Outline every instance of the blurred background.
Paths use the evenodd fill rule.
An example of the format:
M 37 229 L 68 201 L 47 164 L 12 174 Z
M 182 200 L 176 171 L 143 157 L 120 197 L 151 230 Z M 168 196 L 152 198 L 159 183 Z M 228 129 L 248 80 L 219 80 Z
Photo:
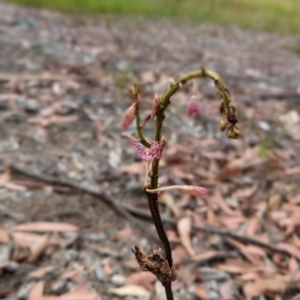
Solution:
M 167 17 L 196 23 L 205 22 L 215 22 L 223 24 L 234 24 L 254 29 L 262 29 L 270 31 L 275 31 L 283 33 L 299 33 L 300 22 L 299 18 L 300 10 L 300 4 L 298 0 L 161 0 L 163 1 L 131 0 L 126 1 L 118 0 L 89 0 L 85 1 L 75 0 L 66 0 L 62 1 L 56 0 L 51 1 L 41 0 L 13 0 L 8 2 L 16 3 L 35 7 L 59 10 L 69 13 L 86 14 L 119 15 L 141 16 L 154 19 Z
M 163 95 L 171 82 L 187 72 L 204 67 L 219 74 L 230 92 L 242 133 L 240 140 L 229 140 L 224 132 L 220 132 L 220 97 L 212 81 L 203 78 L 185 84 L 171 99 L 164 123 L 163 134 L 167 139 L 166 154 L 161 161 L 160 173 L 162 185 L 194 185 L 207 187 L 209 194 L 197 197 L 174 191 L 161 194 L 159 204 L 164 224 L 171 243 L 178 279 L 173 283 L 174 299 L 208 299 L 299 300 L 300 286 L 300 63 L 300 0 L 151 0 L 78 0 L 0 1 L 0 298 L 10 300 L 72 300 L 76 299 L 127 300 L 166 299 L 161 284 L 152 274 L 140 271 L 131 250 L 136 245 L 148 254 L 160 247 L 149 213 L 147 201 L 143 191 L 146 166 L 130 144 L 137 133 L 134 124 L 123 130 L 120 125 L 123 114 L 132 104 L 130 93 L 134 80 L 138 80 L 142 87 L 141 116 L 143 121 L 151 112 L 155 93 Z M 186 114 L 187 104 L 195 92 L 202 113 L 193 119 Z M 145 137 L 153 139 L 154 121 L 150 120 L 143 128 Z

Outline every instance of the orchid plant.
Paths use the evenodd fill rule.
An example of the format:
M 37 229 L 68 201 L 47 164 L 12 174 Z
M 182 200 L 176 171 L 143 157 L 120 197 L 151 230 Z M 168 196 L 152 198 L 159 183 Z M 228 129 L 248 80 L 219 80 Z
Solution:
M 220 129 L 223 131 L 227 130 L 227 138 L 238 139 L 241 133 L 237 125 L 237 120 L 235 112 L 235 108 L 232 104 L 229 92 L 225 87 L 220 77 L 217 73 L 203 69 L 188 72 L 177 81 L 173 81 L 163 96 L 155 94 L 151 114 L 147 116 L 142 124 L 140 116 L 141 90 L 139 84 L 135 82 L 131 95 L 134 103 L 126 110 L 121 121 L 121 125 L 122 129 L 127 129 L 135 120 L 138 138 L 127 135 L 130 139 L 134 141 L 132 145 L 138 154 L 145 163 L 146 167 L 147 178 L 144 187 L 144 191 L 147 197 L 149 207 L 157 233 L 161 241 L 163 250 L 156 250 L 150 255 L 144 255 L 138 247 L 133 248 L 136 259 L 142 271 L 149 271 L 153 273 L 164 286 L 168 300 L 173 299 L 171 284 L 176 278 L 176 272 L 173 264 L 171 247 L 162 222 L 158 204 L 159 193 L 167 190 L 179 189 L 194 196 L 202 195 L 208 193 L 205 187 L 180 185 L 163 187 L 159 186 L 158 181 L 160 160 L 165 154 L 164 150 L 168 140 L 162 136 L 162 128 L 165 117 L 165 111 L 171 103 L 171 98 L 187 81 L 205 77 L 212 79 L 221 97 L 221 101 L 219 109 L 222 116 L 220 123 Z M 201 107 L 195 89 L 187 104 L 187 108 L 186 112 L 189 117 L 197 117 L 201 115 Z M 155 119 L 154 140 L 145 137 L 142 130 L 150 119 Z

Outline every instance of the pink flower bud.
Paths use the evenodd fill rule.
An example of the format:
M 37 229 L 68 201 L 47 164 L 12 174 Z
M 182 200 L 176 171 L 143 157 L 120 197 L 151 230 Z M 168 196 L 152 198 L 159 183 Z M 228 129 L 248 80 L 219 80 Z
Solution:
M 150 163 L 155 159 L 159 159 L 164 155 L 164 151 L 163 149 L 166 143 L 166 141 L 163 137 L 162 139 L 159 143 L 158 141 L 153 142 L 150 148 L 151 149 L 146 150 L 143 146 L 138 143 L 133 143 L 132 145 L 145 163 Z
M 186 193 L 193 196 L 199 196 L 204 194 L 208 194 L 206 193 L 208 192 L 206 188 L 197 186 L 182 186 L 182 188 L 185 192 Z
M 149 155 L 148 154 L 146 150 L 141 144 L 137 143 L 133 143 L 132 145 L 135 149 L 144 162 L 149 163 L 154 159 Z
M 201 109 L 200 104 L 198 98 L 194 95 L 192 95 L 188 103 L 187 108 L 187 115 L 190 117 L 196 117 L 201 115 Z
M 134 121 L 136 112 L 136 105 L 135 103 L 129 107 L 125 112 L 123 115 L 120 125 L 122 129 L 127 129 L 131 124 Z
M 156 189 L 146 189 L 147 192 L 151 193 L 155 193 L 173 190 L 182 190 L 188 194 L 194 196 L 199 196 L 207 193 L 208 192 L 206 188 L 197 186 L 178 185 L 176 185 L 172 186 L 160 187 Z

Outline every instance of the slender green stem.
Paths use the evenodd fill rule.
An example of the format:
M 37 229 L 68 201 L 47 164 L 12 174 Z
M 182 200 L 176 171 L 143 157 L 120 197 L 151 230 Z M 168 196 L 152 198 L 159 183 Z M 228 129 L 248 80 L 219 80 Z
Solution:
M 218 90 L 223 100 L 225 113 L 229 111 L 229 104 L 230 100 L 228 92 L 224 86 L 220 77 L 217 73 L 202 69 L 200 70 L 192 71 L 181 77 L 178 81 L 171 85 L 169 89 L 162 98 L 161 101 L 160 108 L 156 117 L 156 123 L 155 140 L 160 142 L 162 133 L 162 127 L 164 119 L 164 114 L 165 110 L 169 104 L 171 96 L 175 94 L 182 84 L 189 80 L 196 78 L 207 77 L 213 79 Z M 158 207 L 157 202 L 153 197 L 151 198 L 149 193 L 147 193 L 149 205 L 154 221 L 156 227 L 162 243 L 165 250 L 166 257 L 169 263 L 170 267 L 172 267 L 172 258 L 171 254 L 170 245 L 167 237 L 163 228 L 163 224 L 161 224 L 161 220 Z M 152 170 L 150 184 L 150 188 L 154 190 L 158 188 L 158 180 L 159 160 L 155 158 L 152 164 Z M 157 194 L 154 194 L 157 200 Z
M 137 102 L 135 105 L 136 122 L 136 127 L 137 131 L 140 141 L 145 147 L 150 148 L 151 144 L 145 138 L 143 134 L 142 129 L 140 122 L 140 115 L 139 106 L 140 102 Z
M 215 72 L 203 69 L 192 71 L 183 76 L 177 81 L 172 85 L 162 98 L 159 112 L 158 113 L 156 122 L 155 141 L 159 141 L 161 137 L 162 126 L 164 118 L 164 114 L 165 110 L 170 102 L 170 98 L 176 93 L 180 86 L 189 80 L 196 78 L 206 77 L 214 80 L 217 90 L 218 88 L 219 93 L 223 100 L 225 113 L 229 112 L 229 107 L 230 97 L 228 92 L 224 86 L 220 76 Z
M 213 79 L 222 99 L 225 113 L 228 114 L 230 107 L 230 97 L 228 92 L 224 86 L 220 77 L 217 73 L 203 69 L 190 72 L 181 77 L 178 81 L 173 84 L 161 99 L 160 107 L 156 116 L 155 141 L 160 142 L 162 137 L 162 127 L 165 116 L 164 113 L 170 102 L 170 99 L 182 85 L 187 81 L 196 78 L 207 77 Z M 156 190 L 158 186 L 159 159 L 153 159 L 150 177 L 150 184 L 145 190 L 148 200 L 148 205 L 158 234 L 163 246 L 165 255 L 171 269 L 173 266 L 172 254 L 170 244 L 163 225 L 162 222 L 158 205 L 158 193 L 149 193 L 146 189 Z M 144 138 L 140 124 L 139 109 L 139 102 L 138 100 L 136 110 L 136 121 L 138 134 L 142 144 L 148 148 L 152 145 Z M 173 295 L 171 287 L 171 281 L 164 284 L 167 300 L 173 300 Z

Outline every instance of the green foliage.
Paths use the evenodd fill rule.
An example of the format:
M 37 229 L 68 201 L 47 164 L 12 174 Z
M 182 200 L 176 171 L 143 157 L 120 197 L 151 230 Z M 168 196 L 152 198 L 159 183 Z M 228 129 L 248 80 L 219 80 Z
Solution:
M 298 33 L 300 26 L 300 0 L 125 0 L 57 0 L 5 0 L 12 2 L 27 5 L 60 10 L 71 13 L 90 14 L 122 14 L 155 18 L 168 17 L 199 22 L 207 21 L 210 22 L 217 22 L 223 24 L 236 24 L 245 27 L 255 29 L 262 29 L 270 31 L 275 31 L 283 33 Z

